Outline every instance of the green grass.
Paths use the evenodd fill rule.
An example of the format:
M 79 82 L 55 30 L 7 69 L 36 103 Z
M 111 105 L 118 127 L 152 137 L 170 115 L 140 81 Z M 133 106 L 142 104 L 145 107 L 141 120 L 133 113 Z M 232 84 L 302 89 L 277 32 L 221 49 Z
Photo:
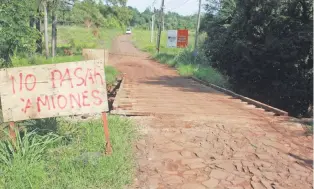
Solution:
M 82 61 L 83 59 L 84 58 L 80 55 L 76 55 L 74 56 L 57 56 L 53 58 L 46 59 L 45 57 L 41 56 L 26 57 L 22 57 L 14 56 L 11 58 L 13 66 L 16 67 L 29 66 L 36 65 L 49 64 L 58 63 L 71 62 Z M 111 66 L 105 66 L 105 69 L 106 83 L 108 86 L 113 85 L 117 79 L 119 73 L 117 69 Z
M 93 32 L 94 28 L 87 28 L 79 26 L 58 26 L 57 47 L 57 56 L 53 58 L 46 59 L 44 56 L 45 52 L 41 55 L 37 54 L 29 55 L 31 54 L 23 54 L 23 52 L 16 53 L 11 57 L 11 61 L 12 65 L 8 63 L 7 65 L 15 67 L 22 66 L 36 65 L 66 62 L 72 62 L 82 60 L 82 48 L 104 48 L 109 49 L 111 46 L 113 40 L 117 35 L 121 33 L 121 30 L 109 29 L 99 28 L 99 37 L 94 36 Z M 51 27 L 48 27 L 49 36 L 49 40 L 51 40 Z M 64 51 L 67 50 L 73 54 L 70 56 Z M 51 47 L 49 46 L 49 51 L 51 51 Z M 51 41 L 48 42 L 51 46 Z M 44 51 L 44 45 L 43 48 Z
M 207 66 L 208 67 L 200 67 L 193 75 L 197 78 L 208 82 L 225 88 L 229 88 L 231 87 L 230 84 L 229 84 L 226 76 L 224 76 L 215 69 L 211 67 Z
M 11 57 L 11 59 L 13 67 L 30 66 L 35 65 L 50 64 L 68 62 L 74 62 L 83 60 L 83 58 L 81 55 L 69 56 L 57 56 L 52 58 L 52 57 L 47 59 L 43 56 L 33 55 L 35 56 L 23 57 L 19 56 L 15 56 Z
M 114 116 L 108 116 L 108 122 L 113 152 L 112 156 L 104 156 L 104 143 L 103 125 L 101 120 L 75 122 L 66 121 L 61 118 L 53 118 L 25 121 L 18 123 L 21 128 L 26 128 L 32 131 L 30 135 L 23 133 L 18 137 L 21 145 L 19 149 L 15 151 L 6 134 L 0 130 L 0 189 L 10 188 L 14 189 L 35 188 L 49 189 L 52 188 L 61 189 L 65 188 L 74 189 L 96 188 L 113 189 L 123 188 L 132 183 L 134 176 L 134 160 L 132 146 L 135 135 L 134 125 L 127 119 Z M 47 59 L 38 55 L 26 56 L 22 54 L 12 57 L 12 66 L 16 67 L 77 61 L 83 60 L 81 53 L 82 48 L 110 48 L 112 39 L 118 34 L 116 30 L 101 30 L 99 38 L 94 37 L 91 30 L 80 27 L 59 27 L 58 32 L 58 49 L 56 57 Z M 112 66 L 105 67 L 107 85 L 111 85 L 115 82 L 119 72 Z M 72 56 L 65 56 L 62 49 L 69 49 L 75 54 Z M 0 119 L 0 128 L 7 127 L 7 124 L 2 124 Z M 55 136 L 57 140 L 50 141 L 50 136 Z
M 197 78 L 219 86 L 226 88 L 231 88 L 228 82 L 228 78 L 212 67 L 210 66 L 209 61 L 204 54 L 201 50 L 196 58 L 193 54 L 194 33 L 189 34 L 189 45 L 186 49 L 174 48 L 166 48 L 167 38 L 167 33 L 165 32 L 162 33 L 160 53 L 156 55 L 155 44 L 157 43 L 150 43 L 150 31 L 145 31 L 137 30 L 133 32 L 133 42 L 138 48 L 151 54 L 152 58 L 162 63 L 176 68 L 179 74 L 183 76 L 193 76 Z M 200 37 L 200 47 L 206 36 L 203 33 Z
M 112 41 L 120 32 L 119 30 L 99 28 L 99 37 L 94 36 L 93 32 L 94 28 L 89 28 L 77 26 L 59 26 L 58 28 L 57 47 L 58 45 L 57 53 L 60 54 L 64 54 L 63 50 L 66 49 L 71 49 L 74 54 L 81 54 L 81 50 L 84 48 L 105 48 L 109 49 L 111 47 Z M 49 39 L 51 39 L 50 35 L 50 31 L 49 34 Z
M 29 162 L 30 156 L 16 156 L 12 157 L 12 164 L 8 166 L 0 160 L 0 188 L 22 189 L 26 188 L 59 189 L 67 188 L 72 189 L 98 188 L 111 189 L 122 188 L 126 185 L 131 184 L 134 176 L 134 159 L 132 149 L 132 143 L 136 136 L 133 123 L 127 119 L 114 116 L 108 116 L 108 122 L 113 150 L 112 156 L 104 156 L 104 142 L 103 125 L 101 120 L 77 122 L 71 122 L 63 120 L 58 120 L 55 132 L 61 140 L 50 144 L 37 161 Z M 40 138 L 40 134 L 36 134 L 36 138 Z M 23 136 L 22 140 L 26 140 Z
M 115 68 L 112 66 L 106 66 L 105 69 L 106 84 L 109 86 L 110 86 L 114 85 L 116 81 L 119 74 L 119 71 Z
M 179 64 L 177 67 L 178 73 L 183 76 L 193 76 L 193 75 L 197 70 L 196 66 L 192 64 Z
M 82 48 L 110 48 L 113 39 L 119 34 L 119 30 L 111 30 L 100 28 L 99 31 L 99 38 L 95 37 L 92 32 L 94 28 L 88 28 L 76 26 L 58 26 L 58 35 L 57 40 L 58 49 L 57 56 L 52 58 L 52 57 L 47 59 L 43 56 L 38 55 L 28 56 L 23 55 L 17 56 L 12 56 L 11 59 L 13 67 L 18 67 L 35 65 L 50 64 L 68 62 L 74 62 L 83 60 L 82 54 Z M 115 82 L 119 73 L 114 67 L 110 66 L 105 67 L 107 85 L 113 85 Z M 71 49 L 75 55 L 69 56 L 64 55 L 63 49 Z
M 99 37 L 93 36 L 93 28 L 88 28 L 77 26 L 58 26 L 57 47 L 57 57 L 51 57 L 47 59 L 42 55 L 35 54 L 33 55 L 15 54 L 11 59 L 13 67 L 46 64 L 58 63 L 67 62 L 73 62 L 83 60 L 82 53 L 82 48 L 107 48 L 107 49 L 111 47 L 112 41 L 121 31 L 112 29 L 107 29 L 99 28 Z M 64 50 L 66 49 L 70 50 L 74 55 L 71 56 L 65 55 Z M 49 38 L 51 41 L 51 34 L 49 30 Z M 51 29 L 51 27 L 48 28 Z

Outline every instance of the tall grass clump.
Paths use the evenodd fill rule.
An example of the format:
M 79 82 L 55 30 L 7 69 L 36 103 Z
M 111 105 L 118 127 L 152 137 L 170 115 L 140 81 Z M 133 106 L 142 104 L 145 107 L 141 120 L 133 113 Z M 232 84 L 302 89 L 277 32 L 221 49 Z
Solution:
M 55 143 L 55 142 L 61 138 L 56 134 L 50 133 L 44 136 L 37 135 L 36 132 L 28 132 L 25 130 L 22 134 L 16 130 L 16 141 L 14 142 L 9 139 L 5 139 L 0 141 L 0 183 L 3 188 L 40 188 L 41 181 L 47 179 L 44 166 L 44 155 L 47 149 Z M 9 138 L 8 133 L 7 136 Z
M 108 122 L 113 152 L 111 156 L 103 156 L 105 143 L 103 131 L 103 124 L 101 120 L 97 120 L 73 123 L 71 127 L 76 128 L 75 132 L 72 136 L 70 142 L 64 145 L 51 149 L 47 155 L 47 159 L 49 170 L 48 174 L 50 178 L 43 188 L 55 188 L 59 189 L 66 188 L 76 188 L 80 189 L 91 188 L 117 189 L 132 183 L 132 179 L 134 175 L 134 158 L 132 148 L 132 143 L 135 137 L 135 132 L 133 124 L 130 120 L 116 116 L 108 116 Z M 61 127 L 67 126 L 66 127 L 68 131 L 69 127 L 65 121 Z
M 135 162 L 132 145 L 136 136 L 134 124 L 128 119 L 115 116 L 108 116 L 108 123 L 110 131 L 110 135 L 113 151 L 112 155 L 108 156 L 104 156 L 105 148 L 105 143 L 103 129 L 103 123 L 101 119 L 93 119 L 88 121 L 72 120 L 61 118 L 56 119 L 56 128 L 46 130 L 54 130 L 54 132 L 40 132 L 36 129 L 30 132 L 17 133 L 17 140 L 16 144 L 12 143 L 9 139 L 0 141 L 0 189 L 8 188 L 21 189 L 27 188 L 56 189 L 62 189 L 66 188 L 75 189 L 95 188 L 112 189 L 120 189 L 132 183 L 135 171 Z M 35 126 L 24 124 L 27 129 L 34 129 Z M 40 123 L 50 123 L 46 121 Z

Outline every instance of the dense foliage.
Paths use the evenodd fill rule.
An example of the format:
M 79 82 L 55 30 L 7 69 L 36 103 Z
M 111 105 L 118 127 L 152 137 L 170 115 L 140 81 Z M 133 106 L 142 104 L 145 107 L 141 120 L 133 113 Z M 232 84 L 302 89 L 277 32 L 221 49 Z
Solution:
M 39 36 L 39 33 L 33 27 L 29 27 L 29 23 L 30 15 L 29 13 L 33 11 L 32 5 L 33 1 L 25 2 L 27 1 L 16 1 L 5 0 L 0 3 L 0 67 L 8 60 L 10 55 L 12 55 L 14 51 L 34 52 L 36 48 L 36 40 Z
M 108 0 L 104 1 L 88 0 L 26 0 L 22 1 L 18 0 L 3 0 L 0 4 L 0 67 L 5 66 L 10 66 L 10 58 L 14 53 L 30 55 L 36 53 L 40 54 L 45 53 L 47 58 L 56 55 L 57 47 L 57 27 L 61 25 L 83 25 L 88 28 L 93 28 L 96 36 L 98 33 L 97 28 L 118 28 L 133 27 L 149 29 L 151 24 L 151 20 L 153 12 L 148 9 L 141 13 L 136 8 L 128 7 L 126 5 L 127 0 Z M 176 13 L 170 12 L 165 15 L 164 23 L 165 29 L 187 28 L 191 29 L 195 27 L 196 16 L 182 16 Z M 48 21 L 47 25 L 52 25 L 52 37 L 48 36 L 48 28 L 44 28 L 44 23 L 46 17 Z M 156 16 L 155 23 L 156 23 L 155 30 L 158 26 L 158 10 L 154 10 Z M 51 54 L 49 51 L 51 46 Z M 45 14 L 47 10 L 47 17 Z M 50 44 L 46 43 L 47 40 Z M 44 35 L 45 39 L 43 40 Z
M 313 30 L 313 1 L 309 0 L 208 0 L 206 17 L 203 21 L 202 28 L 208 35 L 205 45 L 206 54 L 210 58 L 212 65 L 228 75 L 235 89 L 239 92 L 288 111 L 294 115 L 302 115 L 311 114 L 313 103 Z
M 194 30 L 196 26 L 197 15 L 185 16 L 179 15 L 178 13 L 172 12 L 166 12 L 164 16 L 164 26 L 165 30 L 170 29 L 180 29 L 185 28 Z M 131 27 L 135 27 L 144 29 L 148 29 L 150 28 L 153 12 L 149 9 L 147 9 L 141 13 L 135 8 L 129 7 L 132 13 L 132 18 L 129 23 Z M 159 12 L 155 10 L 155 23 L 157 27 L 159 25 L 159 21 L 157 20 L 159 15 Z
M 97 24 L 101 26 L 113 28 L 114 27 L 133 27 L 145 29 L 149 29 L 151 24 L 152 19 L 153 11 L 147 8 L 146 10 L 141 13 L 136 8 L 124 6 L 124 3 L 109 3 L 105 4 L 101 3 L 97 3 L 92 0 L 85 0 L 80 2 L 76 2 L 72 7 L 69 7 L 59 10 L 60 23 L 80 24 L 85 22 L 87 24 L 92 23 Z M 164 17 L 164 23 L 165 29 L 170 29 L 185 28 L 194 29 L 196 21 L 196 15 L 188 16 L 183 16 L 173 12 L 167 12 Z M 158 26 L 159 23 L 157 19 L 159 14 L 157 10 L 155 10 L 156 19 L 155 20 L 155 24 Z

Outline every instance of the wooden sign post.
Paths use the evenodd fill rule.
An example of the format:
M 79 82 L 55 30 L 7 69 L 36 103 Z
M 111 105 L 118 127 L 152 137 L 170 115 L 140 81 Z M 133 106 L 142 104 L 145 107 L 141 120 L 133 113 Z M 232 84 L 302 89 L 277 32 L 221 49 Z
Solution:
M 106 112 L 103 112 L 102 114 L 103 126 L 104 130 L 105 142 L 106 140 L 105 149 L 106 149 L 105 153 L 109 155 L 112 153 L 112 147 L 110 141 L 110 137 L 107 118 Z
M 9 125 L 9 134 L 10 138 L 13 142 L 14 144 L 16 141 L 16 134 L 15 130 L 16 130 L 15 126 L 15 122 L 10 122 Z
M 3 118 L 4 122 L 10 122 L 9 132 L 12 139 L 14 140 L 15 134 L 14 122 L 24 120 L 73 115 L 86 114 L 102 113 L 102 118 L 104 122 L 104 130 L 108 155 L 111 153 L 111 146 L 109 138 L 109 131 L 106 114 L 109 110 L 108 105 L 104 66 L 104 59 L 92 60 L 77 62 L 43 65 L 18 68 L 0 69 L 0 86 Z

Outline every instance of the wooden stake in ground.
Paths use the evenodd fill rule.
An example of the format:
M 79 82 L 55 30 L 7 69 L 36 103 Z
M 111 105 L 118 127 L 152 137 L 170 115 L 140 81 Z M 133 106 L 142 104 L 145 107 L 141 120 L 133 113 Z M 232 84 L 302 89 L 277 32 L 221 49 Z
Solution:
M 10 122 L 9 125 L 9 132 L 10 138 L 14 144 L 16 142 L 16 138 L 15 127 L 15 122 Z
M 102 114 L 103 126 L 104 130 L 105 142 L 106 140 L 105 149 L 106 147 L 105 152 L 106 155 L 111 155 L 112 153 L 112 147 L 110 141 L 110 137 L 109 133 L 108 122 L 106 112 L 103 112 Z

